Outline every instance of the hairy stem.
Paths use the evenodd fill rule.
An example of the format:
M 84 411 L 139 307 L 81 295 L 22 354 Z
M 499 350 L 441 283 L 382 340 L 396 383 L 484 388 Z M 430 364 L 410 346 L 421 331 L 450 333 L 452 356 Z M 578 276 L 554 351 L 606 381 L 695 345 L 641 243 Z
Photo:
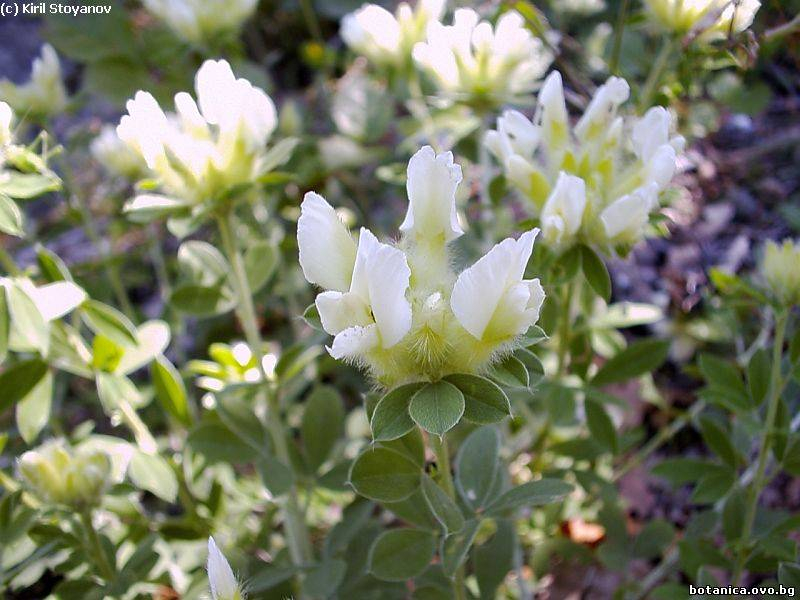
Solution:
M 562 286 L 559 320 L 557 355 L 557 379 L 565 375 L 568 362 L 568 349 L 569 335 L 571 323 L 571 309 L 572 299 L 575 289 L 574 277 L 567 285 Z
M 80 519 L 84 529 L 87 543 L 87 550 L 102 578 L 108 583 L 113 582 L 116 578 L 116 568 L 110 563 L 104 550 L 98 534 L 93 524 L 91 509 L 87 509 L 80 512 Z
M 768 404 L 763 435 L 759 449 L 756 472 L 749 490 L 738 554 L 732 578 L 732 585 L 739 584 L 749 552 L 748 547 L 760 496 L 765 484 L 766 468 L 769 457 L 770 443 L 774 427 L 781 395 L 782 384 L 781 379 L 781 360 L 788 317 L 788 313 L 784 309 L 776 318 L 775 334 L 773 344 L 772 360 Z
M 232 269 L 231 278 L 237 298 L 237 315 L 248 343 L 255 358 L 263 383 L 259 392 L 261 403 L 268 392 L 268 379 L 263 367 L 263 342 L 261 338 L 252 296 L 242 255 L 236 244 L 230 214 L 226 212 L 217 216 L 217 222 L 224 250 Z M 296 566 L 306 565 L 311 559 L 311 548 L 309 538 L 299 505 L 296 486 L 292 485 L 288 492 L 283 506 L 286 539 L 293 562 Z M 266 423 L 275 451 L 276 457 L 288 467 L 291 463 L 286 436 L 280 415 L 279 396 L 271 392 L 268 396 L 268 413 Z
M 675 47 L 675 43 L 671 37 L 665 36 L 660 49 L 642 89 L 639 105 L 640 112 L 647 110 L 651 105 L 656 93 L 660 86 L 665 71 Z
M 436 458 L 437 470 L 440 477 L 439 485 L 448 495 L 451 499 L 456 500 L 455 488 L 451 472 L 449 451 L 446 440 L 444 436 L 440 437 L 430 434 L 429 439 Z M 457 570 L 455 574 L 454 585 L 454 598 L 457 600 L 466 600 L 465 572 L 462 564 Z

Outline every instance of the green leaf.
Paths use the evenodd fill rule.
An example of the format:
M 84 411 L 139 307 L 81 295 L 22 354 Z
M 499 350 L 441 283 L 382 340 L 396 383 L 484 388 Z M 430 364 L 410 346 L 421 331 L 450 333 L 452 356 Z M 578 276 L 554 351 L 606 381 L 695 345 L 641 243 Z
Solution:
M 9 308 L 5 290 L 0 286 L 0 364 L 4 362 L 8 353 L 10 329 L 10 319 Z
M 669 347 L 669 340 L 662 340 L 650 339 L 636 342 L 631 345 L 607 361 L 594 376 L 591 383 L 597 387 L 628 380 L 657 369 L 667 358 Z
M 479 519 L 470 519 L 459 532 L 455 532 L 448 535 L 442 540 L 441 557 L 442 555 L 442 565 L 444 572 L 448 577 L 452 578 L 458 569 L 464 562 L 477 534 L 480 524 Z
M 747 371 L 748 386 L 753 406 L 760 406 L 766 397 L 770 386 L 770 359 L 767 353 L 764 349 L 760 349 L 753 354 L 748 364 Z
M 163 409 L 180 423 L 188 426 L 191 422 L 191 416 L 189 412 L 188 399 L 184 382 L 177 370 L 168 359 L 161 355 L 151 364 L 151 375 L 156 397 L 159 401 Z
M 6 294 L 12 330 L 21 336 L 25 343 L 32 349 L 37 351 L 43 356 L 47 355 L 49 348 L 49 326 L 41 313 L 32 299 L 18 284 L 15 283 L 6 287 Z
M 662 519 L 656 519 L 648 523 L 637 536 L 632 549 L 632 555 L 638 558 L 649 560 L 660 557 L 662 554 L 672 542 L 675 536 L 675 529 L 672 524 Z
M 500 462 L 499 457 L 500 439 L 495 429 L 490 426 L 484 426 L 472 432 L 462 444 L 457 455 L 455 468 L 456 476 L 456 486 L 463 500 L 472 508 L 476 510 L 483 508 L 490 500 L 500 474 Z
M 22 398 L 18 402 L 16 406 L 16 420 L 17 426 L 24 441 L 29 445 L 33 443 L 38 435 L 47 423 L 50 417 L 53 391 L 53 376 L 51 370 L 46 370 L 44 375 L 30 391 Z
M 64 262 L 58 255 L 41 244 L 37 244 L 36 248 L 37 262 L 41 271 L 43 276 L 50 282 L 65 281 L 73 281 L 72 275 Z
M 724 402 L 729 405 L 732 409 L 747 410 L 752 407 L 748 392 L 743 383 L 739 369 L 733 364 L 708 353 L 704 353 L 699 357 L 698 364 L 700 370 L 709 386 L 707 391 L 712 396 L 718 393 L 724 398 Z
M 419 383 L 412 383 L 393 389 L 381 398 L 375 408 L 370 423 L 374 439 L 378 441 L 394 440 L 403 436 L 414 428 L 414 422 L 409 415 L 408 408 L 412 397 L 425 384 Z
M 307 571 L 303 583 L 303 591 L 310 596 L 314 598 L 328 598 L 332 596 L 344 579 L 347 569 L 347 563 L 343 560 L 327 558 L 315 565 Z
M 113 373 L 117 368 L 124 354 L 123 348 L 102 334 L 97 334 L 92 341 L 92 358 L 91 365 L 93 369 L 106 372 Z
M 179 311 L 194 316 L 204 317 L 224 314 L 232 310 L 235 306 L 235 301 L 225 286 L 218 285 L 210 287 L 194 284 L 184 284 L 174 289 L 170 297 L 170 304 Z
M 386 502 L 399 501 L 411 495 L 420 486 L 420 467 L 407 456 L 397 451 L 378 445 L 366 449 L 356 458 L 350 470 L 349 479 L 352 486 L 357 493 L 370 499 Z
M 745 520 L 746 504 L 746 499 L 744 490 L 737 486 L 728 496 L 725 501 L 722 511 L 722 520 L 723 532 L 727 541 L 730 544 L 736 541 L 741 537 Z
M 783 562 L 779 564 L 778 573 L 778 580 L 780 584 L 787 588 L 791 588 L 795 590 L 800 589 L 800 565 Z
M 343 433 L 345 412 L 343 402 L 337 391 L 330 387 L 318 387 L 311 393 L 306 401 L 301 426 L 301 434 L 306 457 L 312 471 L 316 471 L 328 458 L 336 443 Z
M 207 287 L 215 287 L 227 281 L 231 268 L 222 253 L 210 243 L 198 240 L 189 240 L 182 243 L 178 250 L 178 261 L 181 273 L 192 283 Z
M 132 347 L 126 347 L 122 358 L 116 370 L 117 374 L 128 374 L 149 363 L 165 351 L 170 341 L 170 328 L 165 322 L 158 320 L 151 320 L 139 325 L 136 333 L 137 341 L 136 345 Z
M 4 194 L 0 194 L 0 232 L 17 237 L 24 237 L 24 218 L 22 212 L 16 203 Z
M 440 381 L 428 384 L 414 394 L 409 405 L 409 415 L 421 428 L 432 434 L 442 436 L 457 424 L 465 410 L 465 400 L 463 395 L 457 387 L 445 381 Z
M 250 287 L 253 294 L 257 293 L 270 279 L 274 273 L 277 267 L 279 256 L 274 247 L 268 242 L 263 240 L 259 240 L 249 246 L 246 250 L 244 256 L 245 269 Z
M 47 365 L 39 359 L 30 359 L 7 367 L 0 375 L 0 413 L 24 398 L 44 379 L 48 371 Z
M 514 523 L 507 519 L 496 519 L 497 529 L 493 537 L 487 542 L 477 548 L 474 557 L 474 565 L 475 573 L 481 593 L 479 597 L 483 600 L 488 600 L 496 598 L 496 590 L 505 579 L 507 574 L 514 566 L 514 559 L 516 543 L 516 539 Z
M 552 278 L 547 281 L 553 284 L 558 284 L 565 283 L 574 278 L 577 274 L 581 267 L 582 261 L 582 254 L 580 246 L 575 245 L 571 247 L 557 258 L 553 264 L 552 269 Z
M 560 501 L 573 491 L 573 486 L 560 480 L 546 478 L 529 482 L 513 488 L 495 500 L 487 507 L 487 511 L 496 514 L 524 506 L 540 506 Z
M 168 503 L 174 502 L 177 496 L 178 486 L 176 475 L 166 460 L 158 455 L 145 453 L 137 449 L 132 456 L 128 469 L 128 475 L 134 485 L 143 490 L 148 491 Z
M 677 458 L 675 459 L 667 459 L 654 466 L 650 472 L 654 475 L 666 479 L 671 483 L 673 487 L 678 487 L 701 479 L 707 472 L 708 468 L 711 464 L 708 461 L 688 458 Z
M 500 421 L 507 416 L 511 415 L 511 409 L 509 399 L 500 387 L 490 380 L 483 377 L 466 374 L 452 374 L 443 379 L 458 388 L 462 392 L 465 401 L 464 418 L 472 422 L 480 424 L 490 424 Z
M 0 195 L 5 195 L 15 199 L 31 199 L 46 193 L 59 190 L 61 186 L 60 180 L 54 176 L 49 176 L 33 173 L 6 172 L 3 179 L 0 179 Z
M 586 399 L 584 406 L 587 420 L 587 424 L 594 440 L 598 442 L 613 454 L 617 454 L 619 445 L 616 429 L 613 422 L 601 404 L 593 400 Z
M 322 327 L 321 320 L 316 304 L 312 303 L 304 311 L 302 317 L 303 321 L 310 327 L 315 330 L 321 332 L 325 330 Z
M 600 257 L 589 247 L 585 245 L 581 245 L 582 267 L 584 275 L 592 288 L 599 297 L 608 302 L 611 297 L 612 288 L 610 276 L 604 263 Z
M 508 355 L 500 362 L 492 366 L 491 370 L 489 374 L 493 379 L 502 385 L 513 388 L 527 388 L 530 383 L 528 371 L 523 363 L 513 355 Z
M 369 552 L 368 565 L 369 572 L 379 579 L 386 581 L 404 581 L 420 575 L 428 566 L 433 558 L 435 551 L 435 538 L 433 532 L 407 528 L 385 531 L 376 539 Z
M 423 494 L 430 510 L 442 526 L 446 534 L 459 532 L 464 526 L 464 519 L 460 509 L 451 497 L 443 490 L 427 475 L 423 473 L 422 476 L 421 486 Z
M 270 456 L 262 455 L 257 462 L 257 467 L 265 487 L 275 497 L 279 496 L 288 492 L 295 481 L 294 473 L 289 466 Z
M 117 344 L 123 346 L 137 345 L 137 335 L 136 328 L 126 316 L 116 309 L 100 302 L 90 299 L 85 302 L 82 307 L 82 313 L 87 326 L 97 334 L 102 334 Z
M 704 441 L 709 448 L 730 466 L 736 468 L 738 461 L 738 455 L 729 434 L 720 424 L 708 417 L 704 417 L 700 419 L 700 430 Z
M 186 441 L 187 445 L 211 463 L 222 462 L 233 464 L 249 463 L 255 458 L 252 448 L 222 423 L 207 422 L 198 425 L 190 432 Z
M 724 496 L 731 488 L 736 480 L 736 472 L 728 466 L 718 465 L 707 465 L 705 474 L 700 478 L 697 485 L 693 491 L 691 498 L 691 502 L 699 504 L 716 502 Z

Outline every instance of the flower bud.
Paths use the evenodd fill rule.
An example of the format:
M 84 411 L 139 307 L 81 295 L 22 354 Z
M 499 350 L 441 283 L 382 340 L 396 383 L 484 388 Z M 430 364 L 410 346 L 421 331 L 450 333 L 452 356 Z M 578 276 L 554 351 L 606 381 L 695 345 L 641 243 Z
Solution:
M 119 138 L 114 127 L 106 124 L 101 130 L 98 136 L 91 142 L 90 149 L 93 156 L 110 174 L 132 180 L 140 179 L 147 172 L 147 166 L 140 154 L 136 152 Z
M 0 100 L 7 102 L 16 113 L 39 119 L 45 119 L 61 112 L 67 107 L 67 94 L 63 83 L 59 59 L 53 47 L 48 44 L 43 44 L 40 55 L 33 62 L 29 81 L 18 85 L 6 79 L 0 80 Z
M 111 460 L 107 454 L 98 450 L 86 451 L 67 447 L 62 441 L 52 440 L 35 449 L 24 453 L 18 460 L 18 470 L 21 478 L 32 493 L 45 503 L 63 505 L 76 510 L 81 510 L 98 505 L 104 494 L 111 484 Z
M 652 19 L 661 27 L 672 34 L 683 35 L 694 29 L 701 29 L 700 40 L 709 40 L 727 36 L 729 32 L 738 33 L 749 27 L 752 23 L 760 5 L 759 0 L 739 0 L 735 1 L 723 0 L 644 0 Z
M 187 42 L 197 45 L 203 45 L 218 41 L 222 37 L 234 35 L 240 30 L 243 24 L 254 12 L 258 4 L 257 0 L 142 0 L 146 9 L 164 23 L 180 38 Z
M 769 241 L 765 244 L 763 256 L 760 267 L 761 274 L 772 292 L 779 300 L 789 306 L 797 305 L 800 301 L 800 270 L 798 266 L 800 262 L 800 243 L 787 239 L 779 245 L 773 241 Z
M 242 600 L 244 596 L 229 564 L 227 560 L 217 546 L 213 537 L 209 537 L 208 542 L 208 549 L 207 570 L 210 588 L 213 600 Z

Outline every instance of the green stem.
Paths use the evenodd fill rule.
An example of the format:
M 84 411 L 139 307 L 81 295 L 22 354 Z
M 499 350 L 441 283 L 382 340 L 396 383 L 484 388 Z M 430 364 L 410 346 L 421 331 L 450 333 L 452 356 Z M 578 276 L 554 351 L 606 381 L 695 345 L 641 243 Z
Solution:
M 643 87 L 639 103 L 640 112 L 643 112 L 649 108 L 657 91 L 660 86 L 663 75 L 672 53 L 675 46 L 673 39 L 669 36 L 665 36 L 658 54 Z
M 103 579 L 108 583 L 113 582 L 116 578 L 116 569 L 109 561 L 92 521 L 92 513 L 89 508 L 80 512 L 80 518 L 88 541 L 87 550 L 94 562 L 94 563 Z
M 558 340 L 557 353 L 557 378 L 563 377 L 566 373 L 566 369 L 568 361 L 568 349 L 569 335 L 571 323 L 571 305 L 575 287 L 573 278 L 568 284 L 562 287 L 561 303 L 559 307 L 561 310 L 559 318 Z
M 446 440 L 444 436 L 440 437 L 433 435 L 429 436 L 430 443 L 436 457 L 437 471 L 440 477 L 439 485 L 452 500 L 456 501 L 455 488 L 451 471 L 449 451 Z M 454 587 L 454 598 L 457 600 L 466 600 L 465 573 L 463 565 L 457 569 L 455 574 Z
M 786 330 L 789 313 L 784 309 L 776 318 L 775 334 L 773 344 L 770 384 L 770 392 L 763 435 L 759 449 L 756 473 L 750 487 L 745 513 L 740 545 L 732 579 L 734 587 L 739 584 L 748 555 L 748 548 L 760 496 L 765 484 L 766 467 L 768 461 L 771 437 L 774 427 L 781 395 L 781 361 Z
M 764 32 L 763 39 L 763 43 L 770 43 L 797 32 L 800 31 L 800 13 L 793 18 L 793 19 L 788 22 Z
M 624 31 L 627 14 L 629 7 L 629 0 L 622 0 L 620 6 L 615 27 L 614 36 L 615 34 L 611 57 L 609 61 L 609 72 L 614 75 L 618 74 L 619 62 L 621 51 L 622 39 Z
M 11 256 L 6 249 L 0 246 L 0 264 L 9 275 L 14 276 L 20 275 L 20 270 Z
M 421 123 L 426 139 L 433 148 L 435 152 L 440 153 L 441 149 L 436 138 L 436 126 L 433 119 L 427 102 L 423 93 L 419 74 L 416 69 L 412 69 L 408 82 L 410 97 L 407 104 L 410 111 Z
M 324 47 L 325 42 L 311 0 L 300 0 L 300 3 L 306 25 L 315 41 Z
M 262 403 L 269 381 L 263 367 L 263 345 L 243 258 L 235 242 L 230 213 L 226 212 L 217 216 L 217 222 L 224 250 L 232 268 L 232 281 L 237 298 L 237 315 L 254 357 L 263 382 L 259 395 Z M 286 537 L 293 563 L 297 566 L 305 566 L 311 559 L 311 547 L 309 538 L 299 505 L 296 486 L 292 485 L 288 492 L 284 505 L 284 520 L 286 528 Z M 280 416 L 279 399 L 277 393 L 270 393 L 268 397 L 268 413 L 266 424 L 278 459 L 289 468 L 291 463 L 286 436 Z

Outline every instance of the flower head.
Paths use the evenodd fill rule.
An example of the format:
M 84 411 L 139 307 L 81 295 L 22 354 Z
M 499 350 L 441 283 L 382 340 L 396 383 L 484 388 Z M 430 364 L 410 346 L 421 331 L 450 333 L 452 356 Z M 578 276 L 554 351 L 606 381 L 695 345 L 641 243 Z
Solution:
M 245 21 L 252 16 L 258 4 L 258 0 L 142 0 L 145 8 L 168 26 L 178 37 L 192 44 L 201 45 L 215 41 L 220 38 L 238 33 Z
M 27 115 L 33 118 L 44 119 L 61 112 L 67 107 L 67 94 L 63 83 L 59 59 L 53 47 L 48 44 L 43 44 L 40 55 L 33 61 L 30 78 L 26 83 L 17 85 L 6 79 L 0 80 L 0 100 L 7 102 L 16 113 Z
M 525 27 L 523 17 L 515 11 L 508 11 L 501 16 L 494 27 L 486 21 L 481 21 L 478 13 L 471 9 L 459 9 L 455 11 L 452 26 L 433 21 L 428 27 L 426 41 L 417 43 L 413 51 L 413 56 L 418 65 L 430 74 L 445 98 L 452 101 L 496 105 L 516 96 L 530 92 L 552 62 L 553 56 L 542 41 L 531 34 Z
M 658 196 L 669 184 L 675 172 L 677 153 L 683 149 L 684 138 L 672 134 L 672 119 L 666 109 L 654 106 L 640 119 L 627 119 L 618 114 L 619 108 L 628 99 L 629 87 L 623 79 L 612 77 L 599 88 L 579 120 L 571 128 L 560 74 L 554 71 L 546 80 L 539 94 L 535 115 L 532 121 L 517 111 L 506 111 L 498 119 L 496 130 L 488 132 L 485 142 L 502 166 L 509 181 L 525 200 L 530 211 L 540 219 L 543 236 L 552 244 L 563 248 L 579 241 L 592 244 L 603 252 L 625 251 L 643 236 L 652 211 L 658 207 Z
M 108 455 L 100 451 L 84 451 L 66 446 L 62 441 L 52 440 L 35 449 L 24 453 L 18 460 L 19 475 L 32 493 L 45 503 L 63 505 L 79 510 L 99 504 L 104 493 L 111 486 L 111 461 Z
M 12 143 L 13 139 L 12 129 L 13 113 L 12 109 L 7 103 L 0 101 L 0 152 L 6 146 Z
M 766 242 L 760 268 L 761 274 L 772 292 L 779 300 L 790 306 L 800 304 L 800 272 L 797 267 L 800 257 L 800 244 L 787 238 L 780 245 L 772 241 Z
M 228 561 L 219 549 L 213 537 L 209 537 L 208 542 L 208 549 L 207 570 L 210 588 L 213 600 L 242 600 L 243 594 Z
M 394 14 L 375 4 L 365 4 L 356 11 L 345 16 L 341 25 L 341 36 L 350 48 L 366 57 L 376 65 L 386 67 L 401 67 L 409 63 L 414 44 L 424 39 L 426 30 L 430 23 L 437 23 L 444 12 L 445 0 L 418 0 L 414 10 L 405 2 L 400 3 Z
M 302 204 L 298 228 L 299 259 L 307 280 L 324 288 L 315 301 L 324 330 L 335 336 L 329 352 L 334 357 L 365 366 L 379 382 L 388 387 L 410 381 L 435 380 L 451 373 L 476 373 L 488 367 L 500 354 L 513 348 L 515 339 L 537 321 L 544 293 L 537 279 L 523 280 L 523 274 L 531 254 L 536 231 L 525 232 L 518 240 L 506 239 L 458 276 L 452 271 L 449 243 L 464 233 L 457 218 L 455 196 L 462 172 L 450 153 L 437 154 L 427 145 L 417 152 L 409 161 L 407 186 L 409 207 L 401 228 L 402 237 L 396 245 L 381 243 L 369 230 L 361 228 L 357 245 L 331 206 L 319 195 L 309 191 Z
M 751 25 L 760 6 L 759 0 L 645 0 L 649 13 L 658 24 L 669 32 L 683 35 L 696 28 L 702 29 L 701 38 L 711 39 L 742 31 Z
M 143 176 L 147 170 L 147 166 L 141 155 L 120 139 L 113 125 L 104 125 L 97 137 L 91 142 L 90 149 L 93 156 L 109 173 L 128 179 L 134 180 Z
M 195 204 L 217 200 L 234 187 L 251 184 L 260 173 L 266 144 L 276 126 L 276 109 L 268 95 L 245 79 L 235 77 L 228 62 L 207 60 L 202 64 L 195 77 L 197 101 L 184 91 L 175 95 L 176 115 L 166 115 L 153 96 L 141 90 L 127 104 L 128 114 L 123 116 L 117 128 L 118 136 L 143 158 L 148 167 L 158 178 L 162 189 L 168 194 L 186 203 Z

